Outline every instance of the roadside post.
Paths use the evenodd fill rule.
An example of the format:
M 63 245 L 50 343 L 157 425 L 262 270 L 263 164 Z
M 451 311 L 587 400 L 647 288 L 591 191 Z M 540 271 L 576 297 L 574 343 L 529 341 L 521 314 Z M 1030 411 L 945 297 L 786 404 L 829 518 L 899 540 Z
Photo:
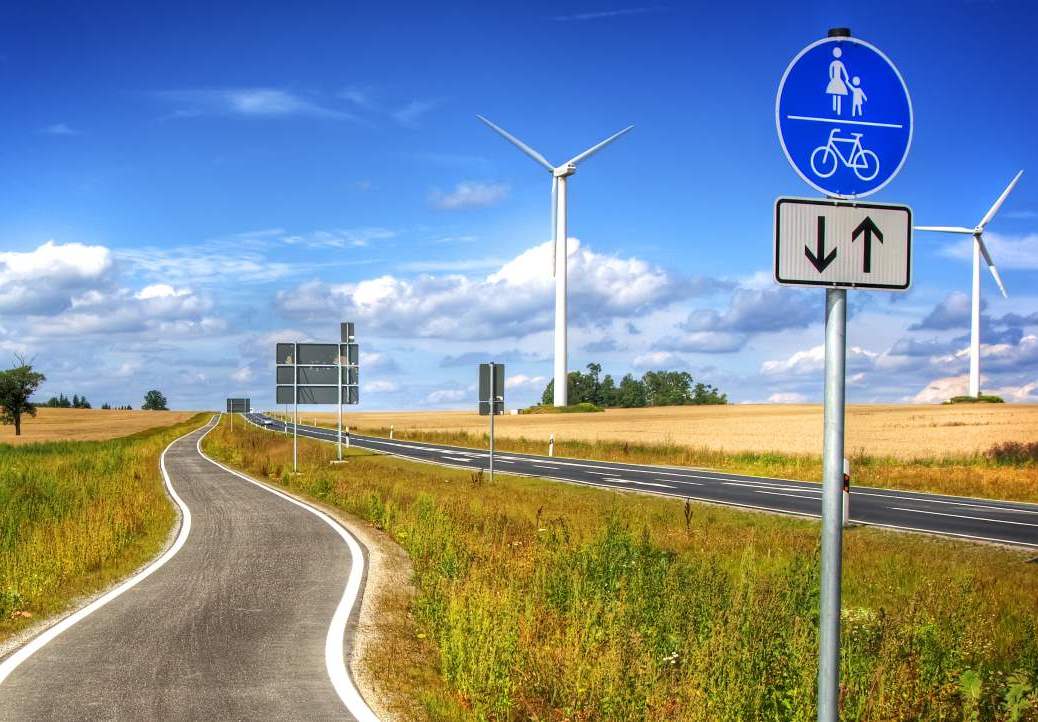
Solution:
M 276 375 L 275 403 L 293 406 L 293 472 L 298 473 L 298 416 L 300 404 L 338 405 L 338 431 L 337 435 L 338 461 L 342 461 L 342 404 L 359 404 L 358 380 L 359 370 L 359 353 L 352 322 L 345 322 L 340 325 L 340 343 L 316 343 L 288 342 L 275 344 Z
M 548 457 L 554 457 L 555 441 L 554 434 L 551 434 L 549 438 Z
M 842 526 L 846 528 L 850 522 L 849 516 L 850 508 L 850 480 L 851 476 L 850 463 L 848 459 L 844 458 L 843 463 L 843 493 L 842 498 L 843 502 L 842 517 Z
M 865 203 L 858 200 L 881 189 L 897 175 L 907 158 L 914 129 L 909 91 L 896 67 L 877 47 L 852 37 L 849 29 L 839 28 L 801 50 L 788 65 L 779 84 L 775 106 L 776 127 L 783 153 L 801 179 L 826 197 L 822 199 L 779 198 L 775 204 L 774 276 L 777 284 L 826 288 L 823 447 L 822 541 L 817 719 L 821 722 L 837 722 L 839 713 L 839 659 L 843 528 L 849 512 L 849 466 L 844 457 L 847 289 L 904 291 L 910 286 L 912 225 L 909 206 Z
M 479 371 L 479 415 L 489 415 L 489 468 L 490 480 L 493 481 L 494 475 L 494 417 L 504 411 L 504 386 L 505 374 L 504 365 L 492 362 L 480 364 Z

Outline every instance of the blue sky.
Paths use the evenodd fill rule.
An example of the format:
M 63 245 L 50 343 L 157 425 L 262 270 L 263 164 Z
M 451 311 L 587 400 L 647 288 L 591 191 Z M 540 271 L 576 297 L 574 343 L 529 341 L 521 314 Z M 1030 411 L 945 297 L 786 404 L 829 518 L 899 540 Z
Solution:
M 989 242 L 1011 296 L 1003 300 L 985 271 L 984 385 L 1015 401 L 1038 401 L 1038 147 L 1034 140 L 1038 61 L 1025 39 L 1038 28 L 1038 9 L 1030 2 L 870 3 L 834 14 L 829 3 L 666 4 L 530 3 L 508 7 L 487 3 L 350 3 L 174 5 L 39 2 L 6 9 L 0 22 L 0 81 L 5 92 L 0 124 L 0 355 L 28 354 L 49 377 L 43 393 L 84 393 L 94 402 L 139 404 L 145 390 L 160 387 L 179 408 L 212 408 L 228 395 L 249 394 L 262 407 L 272 399 L 274 341 L 335 338 L 338 320 L 355 319 L 362 348 L 362 408 L 468 407 L 474 399 L 475 361 L 493 356 L 508 364 L 510 404 L 530 403 L 551 374 L 552 294 L 548 174 L 475 120 L 481 112 L 559 163 L 631 122 L 636 129 L 581 167 L 570 183 L 571 369 L 597 359 L 612 374 L 682 367 L 741 402 L 819 400 L 823 293 L 779 288 L 770 279 L 773 201 L 778 195 L 814 195 L 787 164 L 775 136 L 774 94 L 785 65 L 802 48 L 838 24 L 882 48 L 900 68 L 912 94 L 916 125 L 912 150 L 901 174 L 872 200 L 909 203 L 919 223 L 973 225 L 1021 167 L 1025 177 L 989 229 Z M 937 400 L 965 386 L 969 277 L 968 249 L 955 237 L 918 234 L 912 290 L 904 294 L 852 292 L 848 394 L 851 401 Z

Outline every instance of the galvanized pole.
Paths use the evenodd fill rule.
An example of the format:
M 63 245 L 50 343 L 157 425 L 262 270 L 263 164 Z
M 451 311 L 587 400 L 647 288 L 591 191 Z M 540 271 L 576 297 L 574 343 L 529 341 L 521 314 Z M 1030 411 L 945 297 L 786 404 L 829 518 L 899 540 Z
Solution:
M 494 474 L 494 420 L 496 409 L 496 363 L 490 362 L 490 441 L 489 464 L 490 481 L 493 482 Z
M 842 516 L 845 398 L 846 329 L 846 290 L 834 288 L 826 290 L 824 416 L 821 583 L 819 629 L 818 707 L 818 722 L 838 722 L 842 556 Z
M 338 438 L 337 442 L 338 450 L 338 461 L 342 461 L 343 438 L 342 429 L 342 410 L 343 400 L 342 395 L 343 373 L 341 346 L 338 356 Z
M 294 365 L 293 369 L 294 383 L 294 389 L 293 430 L 293 472 L 298 473 L 298 440 L 297 436 L 298 418 L 298 343 L 294 343 L 293 359 Z

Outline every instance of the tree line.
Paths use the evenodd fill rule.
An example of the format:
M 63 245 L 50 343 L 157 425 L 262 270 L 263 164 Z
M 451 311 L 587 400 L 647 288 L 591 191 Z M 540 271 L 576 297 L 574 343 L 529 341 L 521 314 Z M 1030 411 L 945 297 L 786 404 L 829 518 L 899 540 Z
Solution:
M 37 413 L 37 404 L 33 402 L 32 396 L 46 379 L 45 375 L 34 370 L 31 364 L 27 362 L 20 356 L 16 356 L 17 363 L 12 368 L 0 371 L 0 425 L 15 425 L 15 436 L 20 436 L 23 416 L 35 417 Z M 74 395 L 70 401 L 63 393 L 40 405 L 45 407 L 90 409 L 91 405 L 85 396 Z M 142 410 L 168 410 L 167 398 L 158 390 L 153 389 L 146 392 Z M 133 410 L 131 405 L 116 408 L 124 410 Z M 101 409 L 113 409 L 106 402 Z
M 690 373 L 682 371 L 648 371 L 639 379 L 630 374 L 623 376 L 618 384 L 609 373 L 601 378 L 601 364 L 589 363 L 586 372 L 570 371 L 567 378 L 568 404 L 590 403 L 600 407 L 630 408 L 652 406 L 728 404 L 727 396 L 711 385 L 695 381 Z M 553 404 L 554 388 L 554 379 L 547 384 L 540 403 L 547 405 Z

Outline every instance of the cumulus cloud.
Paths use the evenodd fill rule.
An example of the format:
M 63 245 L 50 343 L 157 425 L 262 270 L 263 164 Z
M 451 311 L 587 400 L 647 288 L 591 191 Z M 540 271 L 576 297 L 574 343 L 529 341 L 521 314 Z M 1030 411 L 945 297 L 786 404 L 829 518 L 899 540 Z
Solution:
M 396 382 L 385 380 L 373 380 L 373 381 L 363 384 L 361 388 L 364 392 L 377 394 L 384 393 L 390 393 L 398 391 L 400 387 Z
M 824 345 L 819 345 L 808 349 L 795 352 L 786 359 L 764 361 L 761 366 L 761 373 L 766 376 L 779 376 L 788 375 L 799 376 L 816 373 L 821 374 L 824 370 Z M 880 354 L 857 346 L 847 347 L 847 369 L 853 371 L 866 370 L 873 367 Z
M 963 292 L 953 292 L 933 308 L 923 320 L 909 327 L 909 330 L 938 330 L 959 329 L 969 325 L 971 316 L 971 297 Z M 982 297 L 981 302 L 982 311 L 986 307 L 986 303 Z
M 1038 233 L 1019 235 L 1010 235 L 991 232 L 985 232 L 984 241 L 997 267 L 1007 269 L 1038 270 Z M 972 238 L 966 238 L 943 248 L 943 254 L 956 259 L 972 261 Z
M 530 376 L 523 374 L 510 375 L 506 378 L 505 385 L 506 389 L 513 390 L 542 390 L 547 382 L 546 376 Z
M 77 243 L 58 244 L 53 241 L 48 241 L 31 252 L 0 252 L 0 313 L 11 313 L 41 315 L 57 313 L 71 307 L 77 295 L 106 286 L 113 268 L 113 258 L 108 248 Z
M 966 395 L 968 391 L 969 379 L 968 374 L 944 377 L 935 379 L 929 383 L 920 391 L 909 400 L 913 403 L 927 404 L 942 403 L 954 396 Z
M 688 365 L 685 360 L 673 353 L 662 351 L 652 351 L 647 353 L 641 354 L 635 357 L 632 364 L 636 369 L 643 370 L 686 368 Z
M 373 333 L 389 336 L 469 340 L 523 336 L 552 328 L 553 311 L 552 242 L 548 242 L 529 249 L 486 277 L 474 278 L 458 274 L 437 275 L 422 274 L 410 279 L 388 275 L 353 283 L 331 285 L 316 280 L 278 294 L 275 305 L 287 317 L 313 319 L 325 317 L 329 312 L 358 320 Z M 578 325 L 637 315 L 669 305 L 690 293 L 690 286 L 663 270 L 639 259 L 597 254 L 572 238 L 569 249 L 570 323 Z
M 470 181 L 465 181 L 457 183 L 453 190 L 446 192 L 434 190 L 430 193 L 429 202 L 435 208 L 442 210 L 454 210 L 487 207 L 498 204 L 507 197 L 509 187 L 505 184 L 501 183 Z

